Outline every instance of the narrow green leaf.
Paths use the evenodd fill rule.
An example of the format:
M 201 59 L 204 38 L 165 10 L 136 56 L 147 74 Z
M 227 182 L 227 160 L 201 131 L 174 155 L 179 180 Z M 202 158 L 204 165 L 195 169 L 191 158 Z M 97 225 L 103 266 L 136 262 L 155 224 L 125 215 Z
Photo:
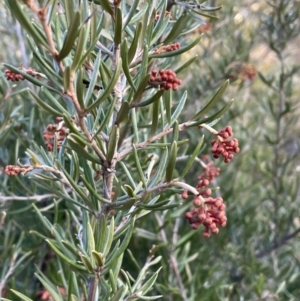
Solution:
M 135 218 L 133 217 L 130 222 L 129 225 L 129 227 L 121 244 L 118 249 L 114 252 L 110 253 L 107 259 L 106 266 L 106 267 L 110 267 L 114 262 L 116 260 L 117 260 L 120 255 L 123 254 L 129 243 L 134 229 Z
M 188 12 L 192 15 L 194 15 L 190 12 L 196 13 L 195 14 L 199 15 L 212 19 L 218 19 L 218 17 L 214 15 L 206 13 L 204 13 L 200 11 L 194 10 L 192 10 Z
M 44 36 L 41 35 L 38 30 L 34 27 L 32 23 L 28 17 L 25 10 L 21 8 L 20 4 L 15 0 L 7 0 L 6 4 L 7 3 L 10 9 L 10 10 L 16 18 L 20 23 L 22 27 L 23 28 L 24 28 L 35 41 L 42 45 L 47 49 L 51 51 L 50 47 L 47 42 Z
M 146 45 L 144 45 L 142 59 L 140 70 L 139 77 L 140 78 L 139 85 L 140 86 L 146 76 L 147 76 L 149 63 L 148 58 L 149 51 L 148 50 L 148 46 Z
M 68 251 L 70 251 L 74 256 L 74 258 L 77 258 L 78 256 L 78 251 L 75 247 L 75 246 L 70 243 L 69 241 L 61 240 L 62 245 L 68 249 Z
M 151 12 L 153 12 L 149 10 L 151 10 L 151 5 L 149 5 L 146 10 L 143 16 L 142 21 L 143 26 L 142 29 L 140 37 L 140 45 L 147 45 L 148 48 L 148 42 L 146 38 L 147 38 L 147 32 L 148 26 L 151 21 Z
M 199 142 L 194 150 L 187 163 L 181 175 L 180 174 L 180 178 L 182 178 L 186 175 L 193 163 L 195 159 L 199 153 L 200 150 L 203 144 L 204 139 L 204 135 L 203 134 Z
M 86 110 L 88 112 L 89 112 L 98 106 L 105 100 L 107 99 L 107 98 L 113 90 L 117 81 L 121 70 L 122 65 L 122 61 L 121 58 L 117 64 L 117 65 L 116 69 L 110 82 L 101 95 L 97 98 L 95 102 L 90 105 Z
M 43 274 L 43 277 L 42 278 L 39 274 L 35 273 L 35 275 L 39 280 L 42 284 L 44 288 L 48 291 L 52 298 L 56 301 L 63 301 L 63 299 L 57 291 L 57 288 L 51 283 L 49 279 L 48 280 Z M 44 279 L 45 277 L 46 279 Z
M 164 41 L 165 46 L 166 45 L 173 41 L 173 40 L 178 38 L 178 37 L 181 33 L 186 27 L 189 17 L 188 15 L 184 13 L 179 17 L 173 26 L 170 32 Z
M 131 107 L 140 107 L 147 106 L 156 101 L 164 94 L 165 90 L 163 89 L 159 90 L 151 97 L 152 98 L 147 99 L 144 101 L 137 103 L 133 103 L 132 102 Z
M 53 18 L 55 15 L 57 10 L 57 6 L 58 0 L 53 0 L 48 11 L 47 23 L 48 25 L 52 23 Z
M 129 103 L 127 102 L 123 102 L 119 111 L 117 115 L 116 122 L 114 123 L 119 126 L 122 122 L 126 122 L 128 120 L 128 116 L 130 108 Z
M 85 96 L 84 101 L 85 106 L 87 106 L 91 101 L 92 95 L 95 88 L 95 87 L 99 73 L 99 68 L 101 61 L 101 51 L 99 51 L 97 55 L 96 59 L 94 63 L 93 69 L 93 73 L 92 73 L 88 89 Z
M 83 71 L 82 66 L 76 73 L 76 92 L 77 98 L 81 108 L 84 108 L 84 102 L 83 98 L 84 92 L 83 86 L 84 88 L 83 81 Z
M 76 278 L 74 279 L 73 275 L 74 272 L 70 272 L 72 273 L 69 273 L 68 282 L 68 301 L 72 301 L 72 295 L 74 288 L 74 281 L 75 279 L 76 283 L 77 284 Z
M 67 138 L 67 142 L 70 148 L 71 149 L 75 151 L 78 155 L 90 161 L 98 164 L 102 164 L 102 163 L 99 158 L 91 153 L 86 151 L 85 148 L 78 143 L 78 136 L 74 136 L 76 135 L 72 133 L 70 134 L 69 134 Z
M 34 167 L 40 167 L 42 164 L 40 160 L 38 158 L 34 152 L 29 149 L 26 149 L 26 151 L 30 156 L 29 160 L 30 160 L 31 165 Z
M 70 79 L 71 71 L 70 66 L 67 66 L 63 74 L 64 84 L 64 91 L 68 91 L 70 86 Z
M 119 163 L 121 167 L 125 173 L 130 183 L 134 188 L 135 190 L 136 186 L 135 181 L 133 179 L 130 172 L 126 166 L 126 164 L 124 162 L 120 161 Z
M 219 111 L 211 116 L 187 126 L 188 127 L 198 126 L 199 125 L 203 123 L 208 123 L 219 118 L 220 117 L 225 113 L 228 111 L 234 100 L 233 99 L 228 103 Z
M 169 160 L 166 170 L 166 181 L 169 182 L 172 180 L 173 172 L 175 167 L 177 156 L 177 142 L 175 141 L 173 141 L 171 148 Z
M 114 276 L 112 269 L 110 270 L 109 271 L 109 279 L 112 291 L 114 294 L 117 292 L 117 286 Z
M 87 181 L 87 180 L 82 174 L 80 177 L 81 181 L 82 180 L 84 184 L 91 194 L 92 198 L 93 196 L 99 203 L 99 201 L 103 203 L 109 204 L 111 203 L 110 200 L 108 200 L 104 198 L 99 194 L 97 192 L 91 185 L 89 181 Z
M 148 47 L 152 47 L 154 45 L 152 44 L 151 43 L 153 34 L 153 30 L 155 21 L 155 17 L 156 13 L 155 9 L 151 8 L 153 9 L 149 9 L 149 16 L 147 21 L 148 23 L 146 27 L 145 26 L 146 30 L 147 43 Z M 145 22 L 144 23 L 145 25 Z
M 143 204 L 141 203 L 137 206 L 145 210 L 149 210 L 151 211 L 157 209 L 158 209 L 163 206 L 169 203 L 171 201 L 168 199 L 164 199 L 166 200 L 163 200 L 159 202 L 152 204 Z M 158 196 L 158 200 L 160 197 L 161 196 Z
M 174 124 L 175 120 L 176 122 L 183 109 L 184 108 L 187 96 L 187 92 L 185 91 L 179 102 L 179 103 L 171 117 L 171 123 L 168 125 L 166 126 L 170 127 Z
M 158 20 L 156 20 L 154 29 L 153 30 L 153 36 L 151 41 L 151 45 L 154 45 L 156 42 L 162 35 L 165 31 L 167 27 L 170 20 L 170 16 L 166 16 L 166 10 L 167 2 L 165 1 L 161 1 L 162 5 L 163 4 L 161 9 L 160 10 L 157 6 L 156 8 L 156 12 L 160 11 L 159 12 L 159 16 Z
M 227 88 L 229 84 L 229 80 L 227 80 L 219 89 L 217 92 L 209 102 L 206 106 L 193 116 L 190 120 L 196 120 L 198 119 L 205 114 L 212 108 L 213 108 L 220 99 L 223 94 Z
M 85 270 L 84 266 L 77 264 L 71 260 L 66 256 L 51 242 L 47 239 L 46 241 L 51 248 L 63 261 L 67 263 L 71 266 L 82 271 L 86 271 L 86 268 Z
M 164 101 L 166 112 L 167 121 L 170 125 L 171 123 L 171 114 L 172 98 L 172 90 L 168 90 L 170 91 L 166 91 L 166 93 L 164 93 Z
M 133 189 L 130 185 L 125 184 L 124 187 L 129 197 L 133 198 L 137 197 L 136 196 Z
M 203 6 L 202 4 L 201 9 L 201 10 L 206 11 L 217 11 L 222 9 L 222 6 L 213 7 Z
M 101 212 L 97 218 L 97 223 L 95 231 L 95 238 L 96 245 L 95 250 L 98 252 L 103 254 L 104 247 L 105 247 L 107 231 L 106 224 L 106 220 L 104 215 Z
M 125 38 L 122 43 L 121 46 L 121 51 L 122 65 L 124 73 L 129 83 L 133 89 L 135 92 L 136 90 L 136 88 L 134 83 L 133 82 L 130 72 L 129 68 L 128 55 L 128 50 L 127 39 Z
M 111 162 L 115 155 L 118 138 L 118 135 L 119 129 L 117 125 L 115 125 L 112 129 L 109 139 L 107 149 L 107 153 L 106 158 L 108 162 Z
M 143 17 L 147 10 L 149 5 L 147 4 L 149 3 L 144 2 L 140 7 L 140 9 L 138 13 L 135 13 L 131 19 L 128 24 L 132 24 L 140 21 Z
M 105 241 L 105 245 L 103 250 L 104 258 L 107 256 L 111 248 L 113 240 L 114 240 L 114 228 L 115 226 L 114 219 L 112 219 L 110 224 L 107 228 L 106 234 L 105 236 L 106 240 Z
M 138 289 L 143 292 L 143 295 L 145 295 L 153 286 L 158 276 L 158 274 L 162 268 L 163 267 L 160 267 L 157 272 L 155 272 L 142 286 Z
M 148 186 L 150 188 L 156 185 L 162 179 L 165 172 L 166 164 L 167 164 L 168 154 L 168 150 L 167 148 L 163 148 L 162 150 L 162 154 L 160 158 L 159 164 L 156 171 L 155 175 L 151 178 L 151 181 Z
M 70 116 L 70 114 L 59 102 L 51 93 L 46 87 L 42 86 L 41 89 L 41 90 L 45 95 L 46 96 L 44 102 L 46 102 L 52 107 L 56 108 L 61 114 L 59 115 L 65 114 L 66 116 Z
M 71 69 L 73 70 L 77 70 L 78 66 L 79 66 L 80 60 L 83 55 L 85 51 L 87 41 L 89 32 L 89 24 L 85 24 L 87 23 L 83 24 L 80 30 L 79 37 L 77 43 L 75 52 Z
M 93 208 L 94 207 L 92 203 L 87 196 L 83 191 L 78 184 L 74 182 L 74 181 L 67 171 L 66 171 L 62 165 L 57 162 L 57 163 L 64 174 L 70 183 L 70 184 L 81 198 L 85 203 L 85 204 L 91 208 Z M 87 208 L 85 208 L 90 211 L 92 210 Z
M 111 16 L 114 16 L 114 12 L 110 3 L 109 0 L 98 0 L 98 1 L 101 5 L 104 10 L 108 12 Z
M 90 260 L 86 255 L 82 254 L 80 254 L 81 259 L 83 264 L 86 268 L 89 273 L 94 273 L 93 265 L 92 264 Z
M 114 40 L 115 44 L 120 44 L 122 39 L 122 13 L 121 9 L 117 7 L 115 10 L 115 29 Z
M 134 108 L 131 111 L 131 121 L 133 129 L 134 135 L 134 137 L 133 142 L 138 143 L 139 141 L 139 132 L 137 122 L 136 110 L 138 109 Z
M 133 104 L 134 104 L 140 101 L 141 97 L 142 97 L 146 87 L 148 83 L 150 78 L 150 74 L 147 74 L 141 81 L 138 87 L 136 92 L 133 97 L 133 102 L 132 100 Z M 131 106 L 133 106 L 132 104 Z
M 94 260 L 96 263 L 98 267 L 100 267 L 104 266 L 104 261 L 103 254 L 100 253 L 95 251 L 95 250 L 92 251 L 92 255 L 94 259 Z
M 89 254 L 92 259 L 92 251 L 95 250 L 95 243 L 94 236 L 94 232 L 90 223 L 89 221 L 87 225 L 88 226 L 87 229 L 87 235 Z
M 53 232 L 51 223 L 44 217 L 39 209 L 33 204 L 32 205 L 33 209 L 34 209 L 38 216 L 40 220 L 46 229 L 48 229 L 49 233 L 51 233 L 52 235 Z
M 159 106 L 160 102 L 158 101 L 157 101 L 153 103 L 152 109 L 152 113 L 151 130 L 151 134 L 149 135 L 154 136 L 157 130 L 158 125 L 159 111 Z
M 142 28 L 142 24 L 140 21 L 138 25 L 137 25 L 133 41 L 132 42 L 128 52 L 128 60 L 129 64 L 131 63 L 136 53 L 136 52 L 138 45 L 139 39 L 141 32 Z
M 198 232 L 196 231 L 189 231 L 188 233 L 183 236 L 177 241 L 175 245 L 175 249 L 176 249 L 183 245 L 188 241 L 189 241 L 191 237 L 195 235 Z
M 198 55 L 195 55 L 195 56 L 191 58 L 181 65 L 174 70 L 175 73 L 178 74 L 184 70 L 192 64 L 194 63 L 194 62 L 198 57 Z
M 70 52 L 72 49 L 75 41 L 78 36 L 79 32 L 81 16 L 79 11 L 74 12 L 76 13 L 73 12 L 73 17 L 70 25 L 62 48 L 58 55 L 57 59 L 60 60 L 64 59 Z
M 94 137 L 98 135 L 98 133 L 100 133 L 104 128 L 108 126 L 109 122 L 109 121 L 111 118 L 111 116 L 115 109 L 115 105 L 116 101 L 117 98 L 115 97 L 113 101 L 110 105 L 109 109 L 105 114 L 105 116 L 101 124 L 97 130 L 97 131 L 94 135 Z
M 71 297 L 70 301 L 80 301 L 80 298 L 75 296 L 76 295 L 71 294 Z M 68 299 L 68 301 L 69 301 L 69 300 Z
M 136 14 L 136 10 L 140 1 L 138 0 L 134 0 L 132 4 L 131 5 L 130 9 L 128 13 L 124 19 L 123 30 L 127 26 L 129 22 L 131 22 L 132 17 Z
M 122 286 L 120 286 L 118 290 L 117 290 L 115 294 L 110 301 L 120 301 L 124 291 L 124 287 L 125 288 L 123 284 Z
M 74 1 L 64 0 L 64 5 L 66 17 L 67 25 L 70 25 L 72 23 L 72 19 L 74 16 L 73 17 L 74 11 L 74 7 L 73 2 Z
M 138 155 L 137 150 L 134 144 L 132 145 L 133 149 L 133 153 L 136 167 L 137 167 L 137 170 L 141 181 L 142 181 L 145 188 L 147 187 L 146 180 L 143 172 L 142 169 Z
M 15 290 L 11 289 L 9 290 L 12 292 L 23 300 L 26 301 L 34 301 L 21 293 Z
M 179 135 L 179 125 L 178 121 L 175 121 L 173 125 L 172 140 L 173 141 L 178 141 Z

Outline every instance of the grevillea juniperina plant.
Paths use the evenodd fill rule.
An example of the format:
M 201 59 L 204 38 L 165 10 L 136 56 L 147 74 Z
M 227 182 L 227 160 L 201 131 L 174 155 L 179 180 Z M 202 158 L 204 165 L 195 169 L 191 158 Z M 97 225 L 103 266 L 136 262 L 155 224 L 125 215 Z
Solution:
M 193 128 L 205 129 L 214 138 L 211 149 L 213 158 L 223 157 L 227 164 L 239 150 L 237 139 L 228 140 L 232 135 L 231 126 L 217 132 L 217 121 L 230 107 L 233 101 L 217 106 L 229 83 L 225 81 L 210 100 L 201 100 L 201 109 L 183 120 L 182 113 L 189 98 L 184 89 L 185 81 L 182 75 L 198 58 L 186 56 L 193 47 L 201 42 L 201 36 L 195 36 L 194 32 L 203 22 L 197 15 L 208 17 L 208 12 L 217 11 L 222 7 L 209 7 L 206 3 L 167 1 L 112 1 L 105 0 L 61 1 L 7 0 L 7 6 L 27 34 L 28 51 L 33 55 L 32 67 L 4 64 L 7 81 L 24 81 L 31 83 L 26 91 L 38 107 L 53 119 L 41 130 L 45 145 L 33 145 L 26 153 L 27 162 L 22 159 L 6 167 L 5 171 L 8 176 L 24 175 L 48 191 L 57 213 L 64 207 L 66 218 L 60 222 L 44 216 L 42 205 L 33 205 L 34 212 L 39 216 L 44 228 L 43 233 L 33 228 L 31 234 L 46 242 L 60 268 L 62 279 L 58 283 L 38 269 L 36 275 L 43 288 L 41 296 L 50 296 L 54 300 L 134 300 L 150 298 L 163 298 L 152 293 L 160 268 L 149 277 L 148 270 L 155 264 L 159 264 L 161 256 L 154 257 L 156 248 L 152 248 L 144 266 L 135 278 L 123 269 L 123 257 L 136 227 L 137 221 L 147 215 L 168 210 L 179 210 L 184 204 L 189 206 L 182 215 L 194 230 L 204 225 L 203 237 L 208 237 L 226 225 L 225 205 L 221 196 L 214 197 L 213 180 L 221 170 L 203 162 L 198 184 L 194 186 L 186 181 L 185 177 L 202 149 L 205 139 L 201 136 L 195 149 L 188 149 L 189 142 L 185 135 Z M 23 300 L 32 300 L 14 289 L 14 294 Z M 183 155 L 187 158 L 183 166 L 178 163 L 178 158 Z

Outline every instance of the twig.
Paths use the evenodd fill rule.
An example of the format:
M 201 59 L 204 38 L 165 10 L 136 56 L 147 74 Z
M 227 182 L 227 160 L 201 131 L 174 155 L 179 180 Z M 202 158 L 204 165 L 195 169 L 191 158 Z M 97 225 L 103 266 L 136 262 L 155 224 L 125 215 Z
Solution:
M 59 53 L 55 46 L 52 35 L 52 31 L 51 27 L 47 22 L 47 7 L 42 8 L 38 8 L 35 3 L 34 0 L 26 0 L 26 4 L 36 15 L 40 21 L 45 33 L 46 38 L 53 57 L 57 62 L 59 67 L 62 72 L 64 71 L 64 67 L 62 63 L 62 61 L 57 60 L 57 57 Z
M 14 253 L 11 260 L 8 271 L 6 273 L 2 280 L 1 279 L 0 286 L 0 298 L 2 294 L 2 292 L 8 279 L 12 274 L 13 276 L 13 274 L 15 270 L 15 262 L 17 258 L 17 253 Z
M 56 194 L 52 194 L 48 193 L 50 194 L 39 195 L 27 196 L 18 196 L 14 195 L 8 196 L 0 196 L 0 202 L 17 201 L 35 201 L 39 202 L 43 200 L 44 199 L 57 197 L 57 195 Z
M 136 143 L 135 146 L 137 149 L 146 147 L 147 146 L 151 143 L 157 140 L 159 140 L 166 135 L 171 133 L 173 132 L 173 128 L 169 128 L 171 127 L 168 128 L 160 133 L 150 138 L 149 139 L 139 143 Z M 117 161 L 119 161 L 125 157 L 127 155 L 132 152 L 133 148 L 131 145 L 130 147 L 126 149 L 118 154 Z M 191 125 L 195 122 L 193 121 L 187 121 L 187 122 L 180 124 L 178 128 L 179 128 L 179 131 L 181 131 L 185 130 L 187 126 Z
M 265 256 L 272 252 L 273 251 L 277 249 L 286 244 L 288 240 L 292 239 L 294 237 L 299 233 L 300 233 L 300 228 L 298 228 L 298 229 L 291 233 L 283 237 L 280 241 L 274 242 L 272 246 L 269 247 L 264 250 L 261 251 L 256 254 L 256 258 L 260 258 Z
M 112 52 L 100 42 L 98 41 L 96 45 L 107 54 L 111 57 L 115 56 L 114 55 L 114 53 Z
M 173 244 L 171 248 L 169 248 L 169 259 L 171 264 L 171 268 L 172 268 L 175 274 L 181 294 L 182 300 L 187 301 L 189 300 L 186 294 L 185 288 L 179 271 L 177 261 L 173 253 Z M 168 241 L 166 233 L 163 226 L 163 221 L 159 215 L 157 214 L 155 214 L 156 219 L 161 230 L 160 229 L 162 240 L 163 238 L 164 243 L 169 244 L 170 242 Z

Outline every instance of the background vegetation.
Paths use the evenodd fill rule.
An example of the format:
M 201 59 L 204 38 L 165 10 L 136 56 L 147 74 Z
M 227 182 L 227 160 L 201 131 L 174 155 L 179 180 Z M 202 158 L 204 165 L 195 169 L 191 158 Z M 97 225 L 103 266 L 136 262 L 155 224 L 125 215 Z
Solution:
M 144 265 L 148 267 L 151 275 L 162 265 L 151 295 L 163 295 L 162 300 L 299 300 L 300 263 L 299 252 L 300 213 L 299 184 L 299 113 L 300 77 L 299 72 L 300 18 L 300 2 L 296 0 L 274 0 L 269 3 L 262 1 L 210 1 L 212 5 L 222 5 L 223 9 L 217 12 L 218 20 L 208 19 L 188 34 L 191 41 L 200 31 L 204 35 L 200 43 L 179 60 L 185 60 L 197 55 L 196 59 L 180 77 L 189 96 L 181 121 L 200 109 L 211 98 L 226 79 L 230 79 L 230 85 L 215 109 L 219 109 L 231 99 L 235 99 L 234 104 L 216 125 L 219 130 L 230 124 L 240 144 L 241 152 L 228 164 L 214 161 L 221 171 L 213 186 L 220 186 L 220 193 L 227 207 L 227 226 L 208 239 L 202 237 L 202 229 L 193 232 L 183 214 L 192 206 L 185 201 L 182 207 L 151 213 L 151 218 L 145 217 L 138 220 L 134 232 L 123 261 L 122 268 L 136 278 Z M 41 237 L 32 234 L 31 230 L 41 229 L 43 225 L 31 203 L 35 203 L 41 213 L 54 223 L 67 227 L 63 206 L 57 212 L 52 200 L 46 198 L 26 200 L 26 196 L 48 194 L 47 189 L 25 177 L 8 177 L 3 171 L 8 164 L 16 164 L 20 157 L 23 164 L 29 163 L 25 153 L 26 149 L 44 145 L 43 132 L 47 125 L 53 122 L 53 117 L 41 110 L 27 93 L 13 95 L 15 91 L 33 85 L 27 82 L 19 82 L 16 87 L 5 79 L 3 66 L 0 76 L 0 121 L 0 168 L 1 185 L 0 202 L 1 206 L 0 235 L 0 289 L 3 298 L 18 300 L 8 289 L 21 292 L 34 300 L 50 300 L 45 287 L 34 275 L 38 268 L 59 287 L 65 287 L 60 273 L 63 269 L 55 255 Z M 27 44 L 26 33 L 12 16 L 5 4 L 0 3 L 1 62 L 17 66 L 21 63 L 28 68 L 34 59 Z M 193 151 L 202 135 L 208 133 L 196 128 L 184 134 L 189 138 L 189 150 Z M 186 177 L 186 182 L 196 185 L 198 181 L 197 177 L 202 171 L 201 163 L 195 162 Z M 151 267 L 149 249 L 157 256 L 162 256 L 158 266 Z M 184 169 L 185 159 L 183 155 L 178 161 L 178 170 Z M 210 145 L 205 145 L 202 150 L 203 155 L 210 154 Z

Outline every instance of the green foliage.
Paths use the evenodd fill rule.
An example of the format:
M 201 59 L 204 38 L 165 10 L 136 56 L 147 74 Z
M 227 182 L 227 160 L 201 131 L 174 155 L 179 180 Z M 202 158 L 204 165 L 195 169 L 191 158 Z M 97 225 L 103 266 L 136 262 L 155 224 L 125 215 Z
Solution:
M 56 1 L 6 1 L 2 8 L 10 24 L 17 27 L 18 40 L 12 45 L 4 38 L 2 42 L 7 50 L 3 60 L 5 72 L 0 77 L 1 122 L 0 127 L 0 163 L 3 168 L 1 176 L 0 261 L 0 297 L 4 300 L 186 300 L 298 300 L 299 265 L 296 256 L 297 242 L 291 239 L 299 233 L 298 216 L 297 134 L 296 127 L 298 123 L 296 98 L 299 67 L 287 56 L 299 32 L 299 6 L 297 1 L 277 0 L 275 4 L 253 3 L 244 9 L 230 0 L 222 8 L 214 1 L 87 1 Z M 221 163 L 221 176 L 210 185 L 213 195 L 220 197 L 219 188 L 227 206 L 228 226 L 207 240 L 202 237 L 203 228 L 192 230 L 183 215 L 194 207 L 191 200 L 200 194 L 196 178 L 211 165 L 202 155 L 209 153 L 210 142 L 229 121 L 240 141 L 242 152 L 227 165 Z M 153 73 L 172 69 L 184 83 L 171 81 L 170 90 L 164 90 L 164 79 L 158 82 Z M 262 62 L 259 47 L 267 48 L 276 58 L 276 68 Z M 8 82 L 10 74 L 20 74 L 26 81 L 13 83 Z M 174 43 L 180 43 L 180 49 L 165 50 Z M 248 62 L 262 66 L 255 81 L 256 68 Z M 10 176 L 9 166 L 20 175 Z M 188 200 L 182 200 L 186 192 Z

